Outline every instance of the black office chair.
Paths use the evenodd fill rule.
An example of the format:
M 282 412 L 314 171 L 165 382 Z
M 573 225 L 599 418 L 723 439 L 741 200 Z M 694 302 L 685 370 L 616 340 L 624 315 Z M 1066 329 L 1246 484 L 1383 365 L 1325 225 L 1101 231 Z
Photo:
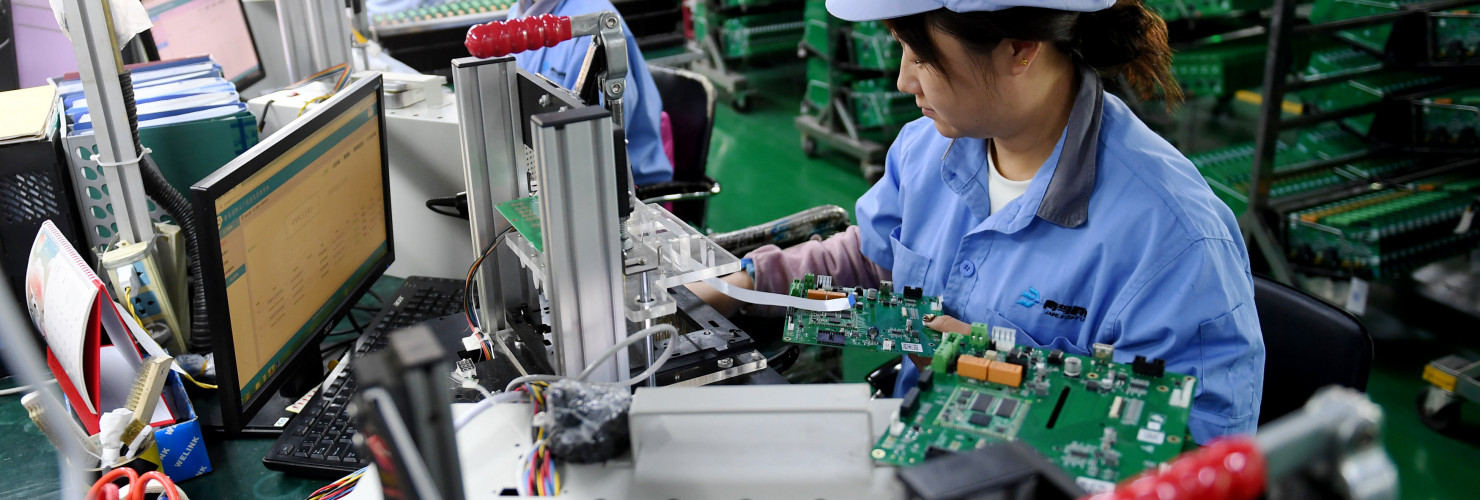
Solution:
M 1339 385 L 1365 391 L 1373 356 L 1373 343 L 1363 324 L 1355 317 L 1341 308 L 1299 290 L 1266 278 L 1255 276 L 1255 302 L 1266 348 L 1263 396 L 1259 420 L 1260 426 L 1302 407 L 1317 390 L 1328 385 Z
M 703 228 L 708 199 L 721 191 L 720 184 L 705 175 L 715 115 L 716 92 L 709 80 L 693 72 L 659 66 L 648 66 L 672 126 L 674 153 L 674 181 L 637 187 L 637 197 L 647 203 L 670 203 L 672 214 L 696 227 Z

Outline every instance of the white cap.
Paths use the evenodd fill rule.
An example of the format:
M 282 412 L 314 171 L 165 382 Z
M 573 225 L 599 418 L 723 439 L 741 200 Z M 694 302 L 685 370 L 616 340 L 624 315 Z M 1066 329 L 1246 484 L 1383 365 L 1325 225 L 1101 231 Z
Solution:
M 945 8 L 955 12 L 996 11 L 1014 7 L 1035 7 L 1067 11 L 1092 12 L 1107 9 L 1115 4 L 1117 0 L 827 0 L 826 7 L 831 14 L 842 19 L 855 22 L 895 18 Z

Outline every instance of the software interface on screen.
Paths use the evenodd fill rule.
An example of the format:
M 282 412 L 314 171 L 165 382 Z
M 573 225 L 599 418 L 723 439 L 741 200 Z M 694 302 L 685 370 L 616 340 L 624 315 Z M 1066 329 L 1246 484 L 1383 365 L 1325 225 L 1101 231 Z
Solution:
M 388 251 L 387 243 L 378 102 L 373 94 L 354 104 L 352 109 L 294 146 L 279 158 L 214 200 L 241 399 L 246 403 L 304 342 L 325 324 L 336 305 L 343 302 Z
M 209 55 L 219 63 L 227 79 L 237 82 L 259 70 L 260 66 L 243 10 L 238 0 L 145 0 L 143 4 L 154 25 L 151 32 L 160 58 L 165 60 L 192 56 Z

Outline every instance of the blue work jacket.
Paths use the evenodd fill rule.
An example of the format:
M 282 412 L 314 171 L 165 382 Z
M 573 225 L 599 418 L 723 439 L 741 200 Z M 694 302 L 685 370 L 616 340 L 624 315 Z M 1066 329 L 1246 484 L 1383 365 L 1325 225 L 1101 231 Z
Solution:
M 623 21 L 622 27 L 627 46 L 628 68 L 626 89 L 622 98 L 624 129 L 626 135 L 628 156 L 636 185 L 646 185 L 671 181 L 673 177 L 673 167 L 664 152 L 660 130 L 662 101 L 642 54 L 627 24 Z M 586 36 L 541 49 L 514 54 L 517 65 L 527 71 L 540 74 L 566 89 L 574 89 L 587 52 L 591 47 L 591 36 Z M 604 11 L 618 12 L 609 0 L 559 0 L 550 13 L 557 16 L 573 16 Z M 510 10 L 509 18 L 517 18 L 521 16 L 517 2 Z M 535 4 L 537 11 L 541 5 Z
M 895 287 L 921 287 L 927 295 L 942 296 L 945 312 L 964 321 L 1016 328 L 1018 343 L 1087 355 L 1094 342 L 1114 345 L 1116 362 L 1130 362 L 1137 355 L 1166 360 L 1166 370 L 1198 377 L 1189 430 L 1199 444 L 1218 436 L 1255 431 L 1261 398 L 1265 353 L 1254 301 L 1248 252 L 1233 215 L 1184 156 L 1135 117 L 1121 100 L 1103 91 L 1099 75 L 1084 68 L 1070 120 L 1053 153 L 1034 176 L 1025 194 L 991 214 L 985 139 L 949 139 L 939 134 L 928 117 L 905 126 L 888 153 L 885 176 L 858 201 L 856 208 L 862 254 L 892 272 Z

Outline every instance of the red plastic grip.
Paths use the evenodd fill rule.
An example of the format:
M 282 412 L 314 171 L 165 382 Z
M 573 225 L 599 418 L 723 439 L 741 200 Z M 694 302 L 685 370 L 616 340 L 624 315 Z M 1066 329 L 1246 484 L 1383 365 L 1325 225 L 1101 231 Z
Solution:
M 550 47 L 572 38 L 572 25 L 569 17 L 546 14 L 538 16 L 471 26 L 465 38 L 465 45 L 472 55 L 479 58 L 499 57 L 543 47 Z
M 1207 447 L 1180 457 L 1163 471 L 1148 471 L 1121 483 L 1115 491 L 1089 496 L 1087 500 L 1253 500 L 1264 492 L 1266 479 L 1266 461 L 1252 439 L 1240 437 L 1217 440 Z

